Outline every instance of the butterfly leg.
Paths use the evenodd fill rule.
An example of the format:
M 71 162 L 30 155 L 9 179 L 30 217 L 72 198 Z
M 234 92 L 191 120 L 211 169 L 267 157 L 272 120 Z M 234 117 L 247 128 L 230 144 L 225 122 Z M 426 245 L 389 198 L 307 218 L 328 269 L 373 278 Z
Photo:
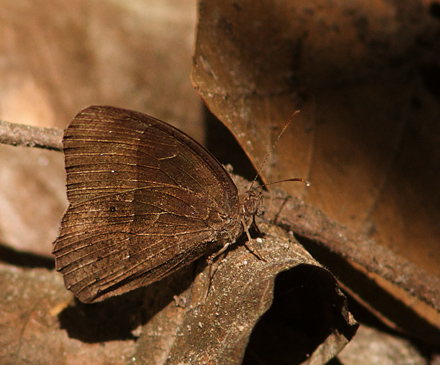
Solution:
M 207 288 L 203 297 L 203 301 L 204 303 L 208 295 L 211 285 L 212 279 L 218 266 L 214 269 L 214 262 L 218 256 L 219 256 L 225 252 L 230 245 L 230 243 L 224 245 L 221 249 L 208 257 L 206 261 L 209 268 L 208 280 L 209 280 L 207 287 Z
M 267 262 L 267 260 L 266 260 L 252 243 L 254 241 L 251 237 L 248 229 L 243 219 L 242 221 L 242 225 L 243 223 L 244 230 L 247 236 L 248 240 L 245 244 L 246 248 L 254 255 L 259 259 L 265 262 Z M 255 226 L 256 226 L 258 231 L 260 232 L 259 230 L 254 221 Z

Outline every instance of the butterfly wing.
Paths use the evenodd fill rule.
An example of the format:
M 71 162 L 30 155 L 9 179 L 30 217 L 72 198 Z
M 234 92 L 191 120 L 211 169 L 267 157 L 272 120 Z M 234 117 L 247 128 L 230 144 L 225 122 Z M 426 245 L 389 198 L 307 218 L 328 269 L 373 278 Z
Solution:
M 70 205 L 61 222 L 60 234 L 55 243 L 54 252 L 57 270 L 63 274 L 66 286 L 83 302 L 97 302 L 114 295 L 118 295 L 158 280 L 203 255 L 217 251 L 228 241 L 234 240 L 242 232 L 239 220 L 239 202 L 237 188 L 225 170 L 209 152 L 184 133 L 167 124 L 149 116 L 136 112 L 112 107 L 92 106 L 79 113 L 66 130 L 63 143 L 67 176 L 67 193 Z

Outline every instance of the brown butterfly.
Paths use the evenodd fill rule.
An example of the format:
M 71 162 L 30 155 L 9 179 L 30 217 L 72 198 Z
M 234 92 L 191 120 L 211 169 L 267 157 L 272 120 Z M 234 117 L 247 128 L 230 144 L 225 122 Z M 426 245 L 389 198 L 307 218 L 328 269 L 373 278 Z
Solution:
M 65 132 L 63 143 L 67 176 L 67 194 L 70 204 L 61 222 L 60 234 L 55 244 L 56 269 L 63 274 L 66 286 L 84 303 L 97 302 L 155 282 L 204 255 L 209 255 L 224 249 L 235 241 L 251 224 L 262 203 L 261 189 L 251 188 L 241 196 L 230 176 L 213 155 L 198 143 L 181 131 L 157 119 L 138 112 L 105 106 L 91 106 L 80 112 L 72 121 Z

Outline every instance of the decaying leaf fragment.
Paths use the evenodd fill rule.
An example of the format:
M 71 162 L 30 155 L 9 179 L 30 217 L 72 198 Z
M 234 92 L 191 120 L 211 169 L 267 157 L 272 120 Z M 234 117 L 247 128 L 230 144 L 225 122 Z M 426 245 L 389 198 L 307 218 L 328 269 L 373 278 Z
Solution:
M 173 337 L 166 329 L 167 339 L 174 338 L 165 345 L 166 339 L 158 334 L 158 322 L 152 321 L 144 326 L 136 358 L 151 363 L 164 361 L 160 355 L 152 359 L 148 349 L 161 347 L 161 355 L 167 354 L 166 363 L 173 364 L 184 362 L 229 364 L 250 361 L 300 363 L 307 360 L 317 364 L 323 364 L 340 352 L 356 332 L 357 324 L 347 309 L 346 300 L 332 274 L 317 263 L 293 238 L 277 227 L 261 223 L 265 237 L 256 245 L 266 261 L 259 260 L 242 245 L 230 251 L 219 263 L 213 278 L 206 302 L 201 302 L 208 281 L 206 271 L 199 276 L 193 286 L 178 296 L 186 307 L 177 309 L 175 304 L 166 307 L 159 315 L 162 319 L 167 318 L 175 324 Z

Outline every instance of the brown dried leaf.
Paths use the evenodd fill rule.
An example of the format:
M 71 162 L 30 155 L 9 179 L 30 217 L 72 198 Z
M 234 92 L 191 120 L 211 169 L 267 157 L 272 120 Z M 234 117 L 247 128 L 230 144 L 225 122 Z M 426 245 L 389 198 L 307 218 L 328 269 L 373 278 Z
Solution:
M 231 364 L 257 360 L 262 363 L 284 362 L 299 363 L 306 360 L 323 341 L 327 346 L 319 349 L 311 356 L 323 360 L 315 363 L 325 363 L 342 349 L 355 333 L 357 325 L 347 311 L 345 299 L 331 274 L 320 266 L 299 244 L 292 242 L 280 228 L 261 226 L 267 235 L 257 247 L 268 262 L 260 261 L 241 245 L 233 250 L 218 264 L 207 299 L 202 301 L 208 281 L 206 269 L 189 288 L 157 316 L 173 318 L 174 329 L 158 327 L 171 321 L 156 322 L 157 317 L 144 326 L 136 358 L 145 363 L 162 363 L 177 364 L 181 362 Z M 150 348 L 162 349 L 152 358 Z M 183 308 L 176 308 L 177 303 L 186 303 Z
M 96 342 L 92 344 L 72 338 L 71 334 L 60 328 L 60 320 L 56 313 L 64 304 L 72 300 L 71 294 L 66 291 L 61 277 L 53 271 L 39 269 L 29 270 L 17 269 L 13 270 L 5 265 L 0 265 L 0 314 L 0 337 L 1 341 L 0 360 L 1 364 L 45 364 L 68 363 L 93 363 L 97 364 L 118 363 L 122 364 L 127 362 L 134 350 L 134 341 L 107 341 L 103 343 Z M 110 324 L 114 317 L 105 318 L 102 314 L 98 318 L 108 326 L 102 325 L 98 328 L 108 331 L 116 328 Z M 84 322 L 84 313 L 77 312 L 76 323 L 78 329 Z M 94 317 L 88 316 L 87 325 L 90 329 Z M 117 328 L 119 337 L 122 329 Z
M 397 364 L 426 364 L 426 359 L 420 349 L 415 344 L 404 338 L 401 338 L 387 333 L 381 332 L 375 328 L 364 326 L 360 326 L 355 339 L 349 343 L 344 350 L 338 357 L 339 361 L 343 364 Z M 372 352 L 374 355 L 374 360 L 370 360 Z M 433 359 L 432 364 L 437 362 Z
M 341 256 L 361 265 L 365 272 L 374 271 L 439 310 L 440 242 L 439 218 L 440 190 L 436 187 L 440 176 L 438 144 L 440 104 L 435 102 L 439 89 L 429 80 L 437 70 L 439 22 L 420 2 L 391 3 L 383 1 L 366 2 L 286 1 L 274 3 L 270 1 L 245 1 L 200 1 L 198 30 L 192 78 L 194 84 L 210 109 L 234 134 L 255 165 L 259 167 L 291 113 L 301 108 L 262 173 L 264 181 L 274 181 L 285 178 L 302 177 L 309 179 L 313 184 L 307 191 L 298 184 L 282 184 L 285 190 L 322 212 L 334 222 L 344 238 L 346 228 L 368 255 L 356 254 L 356 247 L 334 234 L 330 245 L 316 232 L 308 231 L 307 237 L 316 239 Z M 376 252 L 377 242 L 414 263 L 402 266 L 398 257 L 388 253 L 385 263 Z M 440 323 L 438 313 L 427 314 L 425 310 L 413 305 L 414 310 L 438 327 Z M 423 72 L 426 88 L 421 88 L 419 71 Z M 353 293 L 363 295 L 358 287 L 350 287 Z M 398 290 L 388 287 L 390 293 L 399 297 Z M 406 295 L 405 302 L 416 301 Z M 310 221 L 317 217 L 313 212 Z

